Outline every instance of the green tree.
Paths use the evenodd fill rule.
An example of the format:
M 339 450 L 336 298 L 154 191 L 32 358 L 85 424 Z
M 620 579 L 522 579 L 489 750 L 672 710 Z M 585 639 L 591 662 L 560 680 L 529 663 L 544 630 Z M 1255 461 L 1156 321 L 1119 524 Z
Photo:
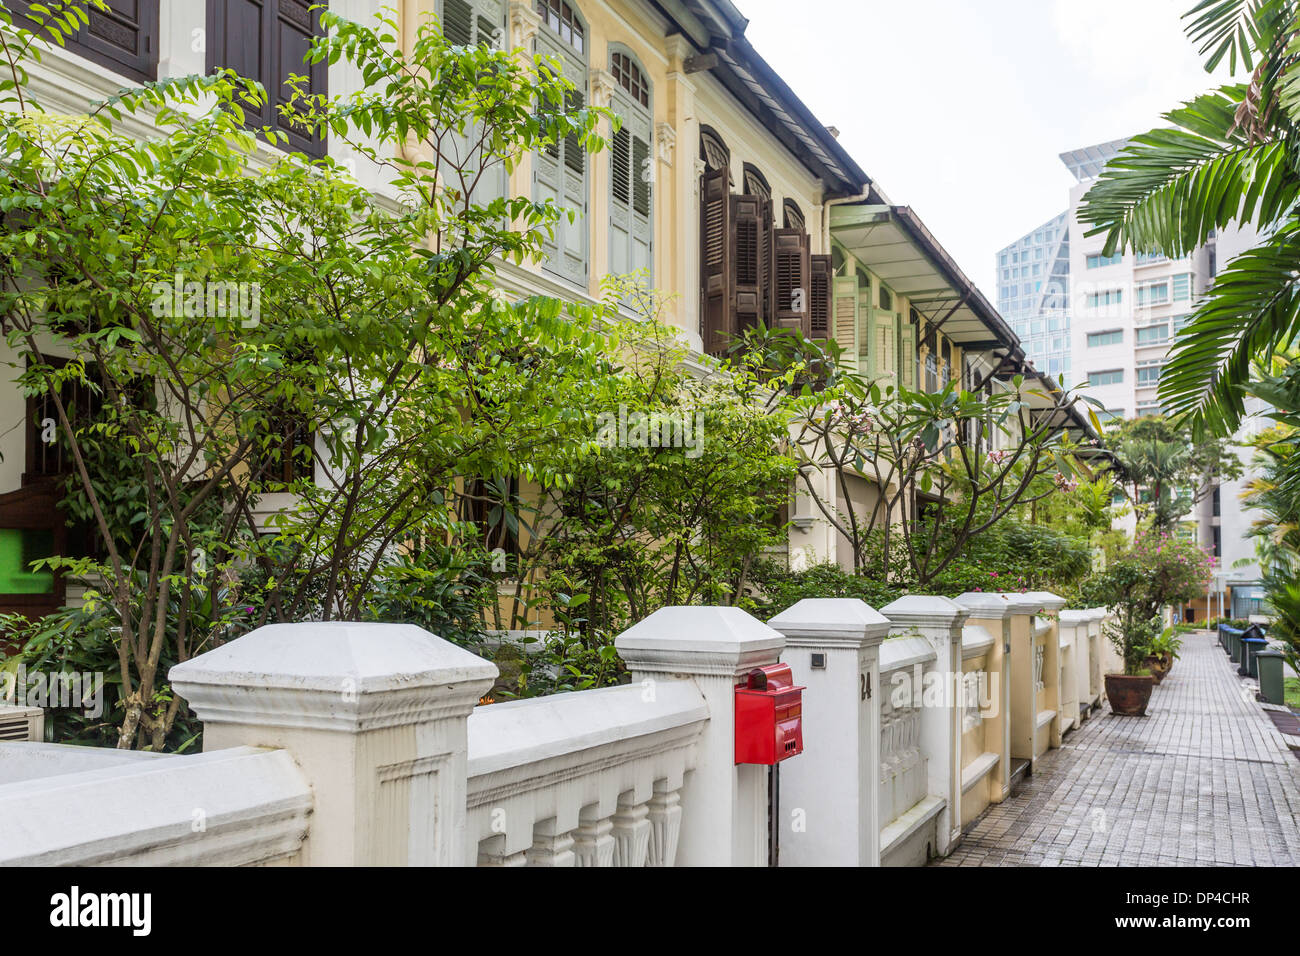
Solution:
M 0 7 L 0 129 L 7 175 L 0 179 L 0 309 L 16 375 L 27 394 L 50 396 L 61 444 L 72 464 L 68 507 L 98 533 L 96 557 L 50 561 L 63 572 L 99 583 L 91 598 L 115 619 L 118 746 L 164 747 L 182 706 L 165 685 L 166 668 L 225 637 L 234 614 L 260 621 L 359 615 L 385 574 L 408 573 L 395 558 L 456 531 L 448 501 L 460 476 L 525 472 L 561 484 L 573 442 L 592 431 L 588 405 L 611 363 L 602 314 L 541 298 L 512 303 L 494 289 L 493 261 L 536 257 L 562 212 L 552 204 L 502 198 L 477 203 L 473 188 L 489 172 L 568 136 L 596 149 L 598 110 L 566 108 L 573 87 L 553 63 L 483 46 L 451 46 L 431 17 L 422 20 L 407 54 L 388 41 L 400 31 L 387 15 L 363 26 L 324 11 L 326 31 L 308 59 L 353 62 L 374 84 L 361 92 L 330 98 L 299 93 L 284 115 L 373 160 L 400 204 L 377 199 L 336 162 L 281 153 L 267 163 L 257 137 L 283 144 L 282 130 L 246 130 L 243 107 L 265 102 L 265 89 L 229 73 L 146 83 L 74 117 L 47 113 L 32 98 L 25 67 L 44 42 Z M 52 3 L 40 34 L 57 39 L 87 19 L 83 3 Z M 256 594 L 240 588 L 249 567 L 260 569 Z M 132 136 L 127 122 L 156 128 L 147 140 Z M 241 309 L 212 295 L 239 289 Z
M 1189 427 L 1182 427 L 1161 416 L 1148 416 L 1112 424 L 1104 436 L 1105 447 L 1113 453 L 1118 464 L 1117 481 L 1141 521 L 1147 522 L 1158 532 L 1169 531 L 1214 489 L 1215 483 L 1236 480 L 1243 475 L 1243 464 L 1233 445 L 1227 439 L 1216 437 L 1197 437 Z

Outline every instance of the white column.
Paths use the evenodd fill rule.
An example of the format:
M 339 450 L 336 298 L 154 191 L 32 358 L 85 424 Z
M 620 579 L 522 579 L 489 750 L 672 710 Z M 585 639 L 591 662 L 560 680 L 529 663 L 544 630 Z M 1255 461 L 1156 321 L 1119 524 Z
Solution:
M 336 623 L 272 624 L 171 669 L 169 680 L 204 722 L 204 748 L 210 751 L 241 745 L 288 750 L 311 784 L 315 802 L 302 858 L 305 865 L 463 865 L 471 856 L 466 843 L 466 728 L 467 716 L 498 674 L 496 666 L 414 625 Z
M 631 671 L 633 681 L 652 691 L 657 680 L 691 676 L 707 701 L 710 717 L 699 740 L 697 768 L 686 776 L 681 793 L 680 835 L 676 856 L 676 865 L 765 866 L 768 858 L 767 767 L 735 764 L 735 687 L 752 668 L 777 662 L 785 642 L 779 633 L 736 607 L 670 607 L 660 609 L 618 636 L 614 644 Z M 652 798 L 651 819 L 656 820 Z
M 936 652 L 935 670 L 942 681 L 935 692 L 926 689 L 921 698 L 921 747 L 928 760 L 928 793 L 945 799 L 947 806 L 938 816 L 938 853 L 945 856 L 961 837 L 961 798 L 962 636 L 962 628 L 970 612 L 952 600 L 939 596 L 909 595 L 898 599 L 880 610 L 891 623 L 891 636 L 915 633 L 925 637 Z
M 780 865 L 785 866 L 821 865 L 878 866 L 880 861 L 879 824 L 877 817 L 880 732 L 879 715 L 879 646 L 890 628 L 888 619 L 858 599 L 805 599 L 774 617 L 769 623 L 786 637 L 786 658 L 796 683 L 806 685 L 803 701 L 804 753 L 782 765 L 781 790 Z

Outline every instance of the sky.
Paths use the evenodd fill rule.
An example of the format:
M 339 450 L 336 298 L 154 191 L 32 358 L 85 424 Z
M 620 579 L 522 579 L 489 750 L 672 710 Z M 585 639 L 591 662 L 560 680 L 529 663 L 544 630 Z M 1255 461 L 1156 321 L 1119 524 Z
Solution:
M 998 250 L 1066 209 L 1073 178 L 1058 157 L 1062 151 L 1117 139 L 1161 125 L 1161 113 L 1223 81 L 1206 74 L 1180 19 L 1195 0 L 799 0 L 734 0 L 750 23 L 745 36 L 823 123 L 840 129 L 839 141 L 896 204 L 910 206 L 990 301 L 996 301 L 994 256 Z

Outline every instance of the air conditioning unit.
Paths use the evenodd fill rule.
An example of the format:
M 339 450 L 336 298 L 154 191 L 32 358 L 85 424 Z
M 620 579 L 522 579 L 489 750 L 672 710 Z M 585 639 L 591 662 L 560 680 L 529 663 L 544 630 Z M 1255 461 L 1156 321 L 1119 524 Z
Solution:
M 44 741 L 44 710 L 38 707 L 23 707 L 0 705 L 0 742 L 9 741 Z

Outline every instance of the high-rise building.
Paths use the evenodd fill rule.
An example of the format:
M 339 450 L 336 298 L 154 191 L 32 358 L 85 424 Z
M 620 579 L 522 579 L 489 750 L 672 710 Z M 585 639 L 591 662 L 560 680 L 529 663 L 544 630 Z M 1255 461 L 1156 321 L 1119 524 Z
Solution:
M 999 310 L 1021 340 L 1026 355 L 1039 371 L 1045 372 L 1066 383 L 1071 379 L 1069 328 L 1069 295 L 1070 243 L 1069 214 L 1067 210 L 1023 236 L 997 253 L 998 304 Z
M 1075 177 L 1067 211 L 997 253 L 999 307 L 1024 343 L 1026 354 L 1039 370 L 1060 376 L 1067 386 L 1077 386 L 1104 406 L 1100 418 L 1131 418 L 1163 413 L 1157 391 L 1171 345 L 1223 264 L 1254 245 L 1256 234 L 1248 225 L 1221 231 L 1189 255 L 1174 260 L 1157 251 L 1136 254 L 1128 250 L 1105 256 L 1104 236 L 1085 237 L 1086 228 L 1078 219 L 1079 205 L 1107 163 L 1128 143 L 1122 139 L 1064 152 L 1059 156 Z M 1212 488 L 1185 521 L 1185 528 L 1219 559 L 1220 582 L 1239 586 L 1257 578 L 1252 541 L 1247 534 L 1251 516 L 1240 507 L 1244 480 Z M 1261 426 L 1258 419 L 1247 421 L 1240 439 Z

